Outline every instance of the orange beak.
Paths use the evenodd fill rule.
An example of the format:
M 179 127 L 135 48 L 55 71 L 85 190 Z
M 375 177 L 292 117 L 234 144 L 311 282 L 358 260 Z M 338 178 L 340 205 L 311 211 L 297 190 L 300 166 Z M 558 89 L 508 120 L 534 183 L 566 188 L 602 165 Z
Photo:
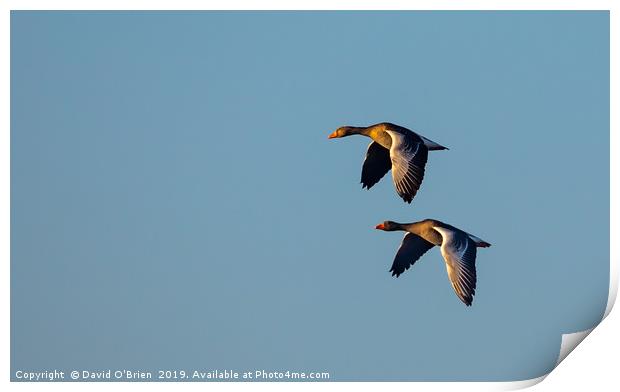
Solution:
M 328 137 L 328 139 L 336 138 L 338 137 L 337 135 L 337 131 L 335 131 L 331 133 Z
M 383 223 L 376 225 L 375 229 L 384 230 L 385 228 Z

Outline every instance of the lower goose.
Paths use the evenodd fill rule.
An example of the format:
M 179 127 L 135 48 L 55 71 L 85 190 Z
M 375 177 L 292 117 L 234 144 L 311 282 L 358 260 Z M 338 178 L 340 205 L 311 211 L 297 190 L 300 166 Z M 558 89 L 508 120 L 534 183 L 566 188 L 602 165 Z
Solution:
M 387 231 L 407 231 L 398 250 L 391 268 L 392 275 L 397 277 L 412 266 L 421 256 L 434 246 L 440 246 L 441 253 L 445 261 L 449 279 L 456 294 L 465 305 L 471 306 L 476 287 L 476 272 L 475 263 L 477 247 L 488 247 L 492 245 L 477 237 L 437 220 L 427 219 L 419 222 L 404 224 L 388 221 L 377 225 L 376 229 Z

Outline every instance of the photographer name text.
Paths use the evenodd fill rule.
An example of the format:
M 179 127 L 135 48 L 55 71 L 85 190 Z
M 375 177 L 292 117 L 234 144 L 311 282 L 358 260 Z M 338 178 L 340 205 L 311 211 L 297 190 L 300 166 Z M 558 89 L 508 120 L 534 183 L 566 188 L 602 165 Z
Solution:
M 303 380 L 328 380 L 331 375 L 327 372 L 305 372 L 285 370 L 281 371 L 254 370 L 250 371 L 222 370 L 168 370 L 146 371 L 122 369 L 92 370 L 74 370 L 66 371 L 65 370 L 29 371 L 19 370 L 15 372 L 15 380 L 20 381 L 36 382 L 41 381 L 158 381 L 236 381 L 269 380 L 273 381 L 282 380 L 298 381 Z

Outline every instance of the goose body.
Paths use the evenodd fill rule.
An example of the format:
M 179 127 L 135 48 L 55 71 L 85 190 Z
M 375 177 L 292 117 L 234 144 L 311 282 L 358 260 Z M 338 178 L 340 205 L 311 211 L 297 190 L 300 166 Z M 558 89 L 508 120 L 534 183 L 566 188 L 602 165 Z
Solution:
M 389 221 L 379 224 L 375 228 L 386 231 L 405 231 L 406 233 L 396 255 L 390 271 L 392 275 L 397 277 L 411 267 L 422 255 L 435 246 L 439 246 L 442 255 L 445 261 L 449 279 L 456 294 L 467 306 L 471 306 L 476 287 L 476 270 L 475 263 L 477 247 L 487 247 L 491 245 L 479 238 L 457 228 L 439 221 L 431 219 L 427 219 L 419 222 L 404 224 Z
M 331 138 L 339 138 L 354 135 L 361 135 L 369 137 L 373 140 L 368 147 L 362 169 L 361 182 L 363 188 L 371 189 L 391 168 L 393 180 L 397 192 L 405 202 L 411 203 L 422 183 L 429 150 L 441 150 L 448 149 L 406 128 L 390 123 L 380 123 L 367 127 L 355 127 L 349 126 L 341 127 L 328 136 Z

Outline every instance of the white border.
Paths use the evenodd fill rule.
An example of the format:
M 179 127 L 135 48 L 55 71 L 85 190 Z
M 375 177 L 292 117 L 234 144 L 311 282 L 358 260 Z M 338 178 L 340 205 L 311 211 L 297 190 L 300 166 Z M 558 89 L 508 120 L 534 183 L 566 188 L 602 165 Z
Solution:
M 611 70 L 618 69 L 618 50 L 613 45 L 618 43 L 618 2 L 611 0 L 520 0 L 479 0 L 475 1 L 453 0 L 373 1 L 369 0 L 263 1 L 254 0 L 208 1 L 185 0 L 169 1 L 141 1 L 137 0 L 83 1 L 20 1 L 11 0 L 0 3 L 1 10 L 0 52 L 5 54 L 1 63 L 1 79 L 4 93 L 0 97 L 0 117 L 3 121 L 2 140 L 0 144 L 0 180 L 7 190 L 1 194 L 3 207 L 0 211 L 2 222 L 1 250 L 5 263 L 1 273 L 4 281 L 0 311 L 7 316 L 10 310 L 10 214 L 9 180 L 10 168 L 10 121 L 9 117 L 10 87 L 10 10 L 167 10 L 171 9 L 182 10 L 259 10 L 336 10 L 340 9 L 363 10 L 611 10 Z M 611 356 L 618 351 L 618 339 L 615 333 L 620 323 L 613 315 L 603 322 L 604 326 L 595 328 L 592 348 L 579 349 L 581 358 L 574 361 L 570 359 L 551 374 L 562 373 L 550 377 L 553 381 L 536 386 L 537 390 L 571 388 L 580 384 L 584 386 L 595 384 L 608 388 L 619 383 L 611 366 L 617 362 Z M 463 383 L 355 383 L 299 383 L 294 385 L 299 390 L 320 388 L 334 390 L 345 385 L 364 389 L 377 387 L 401 390 L 422 387 L 428 391 L 451 389 L 480 391 L 489 390 L 514 390 L 534 385 L 543 380 L 544 376 L 536 379 L 515 382 Z M 115 388 L 125 389 L 138 387 L 159 390 L 173 388 L 230 390 L 243 386 L 256 390 L 289 390 L 293 384 L 289 383 L 173 383 L 116 383 Z M 9 321 L 2 324 L 4 354 L 0 364 L 5 371 L 3 380 L 4 390 L 13 389 L 18 390 L 42 387 L 49 390 L 84 389 L 86 383 L 10 383 Z M 618 159 L 611 153 L 610 238 L 618 238 L 617 209 L 613 201 L 618 199 L 618 184 L 613 175 L 618 173 Z M 618 287 L 618 252 L 612 241 L 610 252 L 610 288 L 605 317 L 609 315 L 616 298 Z M 559 364 L 574 347 L 592 330 L 563 336 Z M 610 152 L 618 148 L 617 127 L 617 115 L 611 109 L 611 121 Z M 617 107 L 618 81 L 612 70 L 610 108 Z M 88 383 L 88 389 L 107 390 L 112 386 L 108 383 Z M 591 380 L 586 376 L 595 374 L 596 379 Z M 577 368 L 570 368 L 575 363 L 579 364 Z M 568 373 L 564 368 L 572 369 Z

